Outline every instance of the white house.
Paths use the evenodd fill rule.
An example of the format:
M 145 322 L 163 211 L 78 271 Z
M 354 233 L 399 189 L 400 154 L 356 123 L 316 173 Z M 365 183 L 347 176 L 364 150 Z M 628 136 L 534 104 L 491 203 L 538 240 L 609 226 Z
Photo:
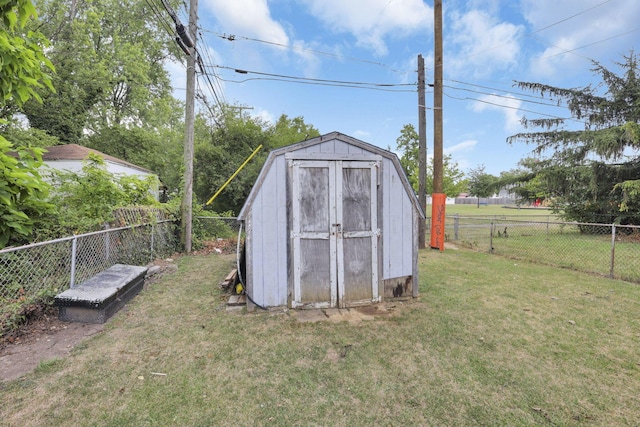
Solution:
M 115 175 L 135 175 L 142 179 L 156 175 L 149 170 L 131 163 L 103 153 L 99 151 L 76 144 L 68 144 L 62 145 L 45 147 L 46 152 L 43 155 L 43 162 L 48 166 L 55 169 L 77 173 L 81 171 L 83 166 L 83 162 L 88 158 L 89 154 L 96 154 L 100 156 L 104 159 L 107 171 Z
M 154 176 L 157 178 L 156 174 L 149 170 L 115 157 L 103 153 L 97 150 L 89 148 L 76 144 L 61 145 L 45 147 L 46 152 L 42 156 L 44 165 L 54 169 L 75 173 L 81 172 L 84 164 L 90 154 L 96 154 L 103 158 L 107 171 L 116 176 L 134 176 L 140 179 L 144 179 L 150 176 Z M 159 192 L 159 188 L 153 190 L 154 195 L 158 200 Z

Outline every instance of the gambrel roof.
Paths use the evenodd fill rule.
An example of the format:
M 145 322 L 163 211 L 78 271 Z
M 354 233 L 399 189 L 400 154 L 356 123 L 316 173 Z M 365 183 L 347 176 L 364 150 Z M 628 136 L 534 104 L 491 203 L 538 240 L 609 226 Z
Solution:
M 394 166 L 405 190 L 409 196 L 415 208 L 424 219 L 426 214 L 421 207 L 415 193 L 408 180 L 396 154 L 360 140 L 334 131 L 324 135 L 276 149 L 270 152 L 260 173 L 245 203 L 238 216 L 238 220 L 243 220 L 246 214 L 251 208 L 253 202 L 260 187 L 264 181 L 264 177 L 277 157 L 288 153 L 301 150 L 333 140 L 337 140 L 390 160 Z M 331 154 L 331 159 L 340 160 L 340 154 Z M 344 158 L 349 158 L 346 154 Z

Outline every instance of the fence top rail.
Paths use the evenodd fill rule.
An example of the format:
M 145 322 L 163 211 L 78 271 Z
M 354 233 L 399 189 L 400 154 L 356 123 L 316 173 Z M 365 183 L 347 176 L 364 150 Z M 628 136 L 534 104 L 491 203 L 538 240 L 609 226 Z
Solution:
M 600 223 L 567 222 L 557 221 L 550 222 L 548 221 L 537 221 L 525 220 L 513 219 L 509 218 L 504 220 L 514 223 L 539 224 L 569 225 L 578 226 L 589 226 L 606 227 L 629 228 L 640 229 L 640 225 L 628 225 Z M 480 220 L 485 219 L 483 220 L 492 221 L 500 220 L 500 218 L 494 218 L 486 216 L 483 218 L 478 217 L 458 216 L 449 216 L 449 218 Z
M 166 219 L 151 223 L 135 224 L 133 225 L 106 229 L 93 232 L 86 233 L 50 240 L 19 246 L 0 249 L 0 255 L 3 254 L 26 249 L 57 243 L 69 241 L 80 238 L 123 230 L 169 222 L 173 222 L 173 220 Z
M 238 218 L 236 217 L 230 217 L 212 216 L 196 216 L 197 219 L 214 219 L 227 220 L 231 220 L 238 221 Z

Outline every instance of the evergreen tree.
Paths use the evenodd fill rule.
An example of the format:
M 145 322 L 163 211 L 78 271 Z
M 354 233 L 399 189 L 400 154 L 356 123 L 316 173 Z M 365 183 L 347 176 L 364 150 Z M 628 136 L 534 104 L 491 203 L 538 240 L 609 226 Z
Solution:
M 601 84 L 588 86 L 580 89 L 565 89 L 539 83 L 518 82 L 519 87 L 539 94 L 568 107 L 572 119 L 582 121 L 585 127 L 579 129 L 568 129 L 566 118 L 523 119 L 523 124 L 528 128 L 539 128 L 537 132 L 520 133 L 509 138 L 510 143 L 520 141 L 534 146 L 534 152 L 541 157 L 533 173 L 547 185 L 546 193 L 556 198 L 558 209 L 562 210 L 566 219 L 587 222 L 612 222 L 640 224 L 640 217 L 636 213 L 640 208 L 640 154 L 640 84 L 637 54 L 632 51 L 622 62 L 616 64 L 623 72 L 618 75 L 595 61 L 593 70 L 602 80 Z

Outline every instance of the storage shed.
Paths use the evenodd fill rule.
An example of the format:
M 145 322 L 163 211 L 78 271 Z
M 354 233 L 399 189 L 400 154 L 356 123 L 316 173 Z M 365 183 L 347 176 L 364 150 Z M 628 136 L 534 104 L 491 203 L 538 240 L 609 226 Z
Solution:
M 263 307 L 317 308 L 346 307 L 370 304 L 399 297 L 418 296 L 418 224 L 425 216 L 395 154 L 349 136 L 334 132 L 275 150 L 270 153 L 248 198 L 239 215 L 245 226 L 245 263 L 241 270 L 250 309 L 254 303 Z

